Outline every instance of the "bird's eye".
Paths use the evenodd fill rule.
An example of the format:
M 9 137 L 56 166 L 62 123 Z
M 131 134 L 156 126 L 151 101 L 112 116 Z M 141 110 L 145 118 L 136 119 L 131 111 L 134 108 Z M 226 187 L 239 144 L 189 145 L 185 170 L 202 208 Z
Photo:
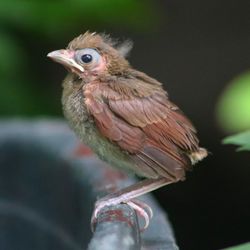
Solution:
M 81 58 L 82 62 L 86 63 L 90 63 L 93 59 L 93 57 L 89 54 L 85 54 L 81 56 Z
M 94 49 L 90 48 L 85 48 L 87 49 L 82 49 L 77 51 L 76 54 L 76 60 L 78 63 L 86 65 L 89 64 L 92 66 L 93 65 L 95 65 L 99 63 L 101 57 L 99 53 Z

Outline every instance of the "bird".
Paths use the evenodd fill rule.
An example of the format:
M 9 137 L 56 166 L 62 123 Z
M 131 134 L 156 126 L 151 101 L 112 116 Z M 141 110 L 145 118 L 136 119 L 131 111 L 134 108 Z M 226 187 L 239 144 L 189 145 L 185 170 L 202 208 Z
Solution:
M 191 122 L 175 104 L 170 100 L 167 92 L 159 81 L 132 67 L 127 59 L 132 47 L 131 40 L 120 41 L 105 33 L 99 33 L 87 31 L 72 40 L 66 48 L 50 52 L 47 56 L 54 61 L 61 64 L 67 69 L 68 73 L 63 82 L 62 106 L 64 115 L 72 129 L 84 144 L 90 147 L 95 154 L 102 160 L 119 169 L 134 173 L 143 179 L 121 190 L 111 193 L 96 201 L 91 221 L 94 223 L 100 211 L 107 206 L 126 203 L 145 219 L 143 230 L 147 228 L 153 213 L 149 205 L 139 200 L 138 197 L 159 188 L 185 179 L 186 171 L 191 170 L 193 165 L 207 156 L 208 152 L 205 148 L 199 146 L 199 142 L 196 130 Z

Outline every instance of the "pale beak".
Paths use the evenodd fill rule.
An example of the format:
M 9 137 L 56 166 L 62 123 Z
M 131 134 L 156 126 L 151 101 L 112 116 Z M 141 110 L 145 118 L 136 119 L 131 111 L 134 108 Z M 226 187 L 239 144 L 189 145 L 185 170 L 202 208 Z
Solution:
M 74 56 L 74 51 L 68 50 L 61 49 L 63 50 L 58 50 L 48 53 L 47 57 L 48 57 L 57 62 L 63 65 L 72 70 L 75 69 L 81 72 L 84 72 L 84 68 L 75 61 Z

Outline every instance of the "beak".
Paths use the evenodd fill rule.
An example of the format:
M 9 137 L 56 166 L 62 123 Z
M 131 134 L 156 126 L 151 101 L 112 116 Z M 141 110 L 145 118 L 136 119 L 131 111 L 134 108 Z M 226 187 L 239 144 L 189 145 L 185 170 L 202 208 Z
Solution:
M 71 69 L 75 69 L 81 72 L 84 72 L 84 68 L 75 61 L 74 56 L 74 51 L 70 50 L 66 50 L 62 49 L 63 50 L 59 50 L 53 51 L 47 54 L 47 57 L 51 58 L 52 60 L 61 64 Z

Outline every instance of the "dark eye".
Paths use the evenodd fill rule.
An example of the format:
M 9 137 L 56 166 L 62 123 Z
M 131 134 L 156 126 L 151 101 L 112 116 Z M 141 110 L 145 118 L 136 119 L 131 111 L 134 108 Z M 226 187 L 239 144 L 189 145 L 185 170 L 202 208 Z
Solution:
M 92 55 L 88 54 L 85 54 L 81 56 L 81 58 L 82 62 L 86 63 L 90 63 L 93 59 Z
M 91 48 L 86 48 L 84 49 L 83 49 L 76 51 L 76 55 L 75 58 L 77 62 L 85 66 L 89 67 L 93 67 L 99 63 L 101 56 L 95 49 Z

